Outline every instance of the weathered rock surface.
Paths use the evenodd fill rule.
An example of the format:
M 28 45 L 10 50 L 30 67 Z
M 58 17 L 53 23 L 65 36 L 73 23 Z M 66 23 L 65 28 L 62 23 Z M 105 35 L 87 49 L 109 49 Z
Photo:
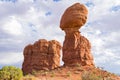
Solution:
M 63 56 L 62 60 L 64 61 L 64 65 L 69 66 L 76 64 L 81 64 L 82 66 L 86 66 L 86 65 L 90 66 L 94 66 L 93 59 L 91 52 L 91 45 L 88 39 L 83 36 L 80 35 L 79 28 L 85 24 L 87 18 L 87 14 L 88 12 L 84 5 L 77 3 L 73 5 L 66 10 L 61 19 L 60 28 L 65 31 L 65 40 L 63 44 Z
M 56 68 L 60 66 L 60 52 L 61 46 L 59 42 L 54 40 L 48 41 L 44 39 L 42 39 L 36 42 L 32 45 L 29 45 L 24 48 L 24 61 L 22 67 L 22 71 L 23 69 L 24 74 L 29 73 L 30 73 L 34 70 L 47 70 Z
M 82 4 L 78 3 L 77 3 L 73 5 L 68 8 L 67 8 L 62 17 L 60 23 L 60 27 L 63 31 L 65 28 L 77 28 L 77 29 L 81 28 L 81 25 L 82 27 L 85 23 L 87 18 L 88 11 L 86 7 Z
M 63 59 L 64 63 L 66 66 L 70 66 L 76 64 L 80 64 L 84 66 L 87 65 L 91 66 L 94 65 L 93 62 L 93 57 L 91 53 L 91 45 L 87 38 L 86 38 L 83 36 L 81 36 L 79 31 L 72 31 L 68 30 L 67 35 L 66 33 L 65 40 L 63 46 Z

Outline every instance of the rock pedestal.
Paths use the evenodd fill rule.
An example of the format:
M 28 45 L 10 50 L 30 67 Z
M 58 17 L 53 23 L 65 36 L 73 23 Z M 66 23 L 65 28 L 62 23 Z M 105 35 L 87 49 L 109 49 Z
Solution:
M 24 74 L 30 73 L 35 70 L 35 71 L 40 70 L 48 70 L 56 68 L 60 66 L 60 52 L 61 46 L 59 42 L 54 40 L 48 41 L 44 39 L 42 39 L 36 42 L 32 45 L 29 45 L 24 48 L 24 61 L 22 67 L 22 71 L 23 69 Z
M 71 28 L 71 29 L 72 30 L 68 29 L 64 32 L 66 32 L 65 40 L 63 44 L 63 56 L 62 60 L 64 61 L 64 65 L 67 66 L 69 66 L 77 64 L 81 64 L 83 66 L 87 66 L 85 65 L 91 66 L 95 65 L 93 63 L 93 58 L 91 52 L 91 45 L 87 38 L 86 38 L 83 36 L 81 36 L 79 31 L 73 31 L 75 30 Z
M 61 19 L 60 26 L 61 29 L 65 31 L 65 39 L 63 45 L 63 50 L 62 48 L 63 53 L 63 57 L 62 59 L 64 63 L 65 66 L 69 66 L 77 64 L 81 64 L 82 66 L 86 66 L 86 65 L 90 66 L 94 66 L 93 59 L 91 52 L 91 45 L 88 39 L 81 35 L 79 31 L 79 27 L 80 29 L 85 23 L 87 19 L 87 12 L 88 14 L 87 8 L 83 5 L 79 3 L 77 3 L 71 6 L 67 9 L 66 10 L 63 15 Z

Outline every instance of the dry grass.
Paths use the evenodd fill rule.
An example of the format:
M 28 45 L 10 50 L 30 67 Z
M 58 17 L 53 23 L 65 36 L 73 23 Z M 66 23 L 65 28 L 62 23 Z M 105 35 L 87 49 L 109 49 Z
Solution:
M 28 75 L 24 76 L 21 80 L 39 80 L 39 79 L 32 75 Z

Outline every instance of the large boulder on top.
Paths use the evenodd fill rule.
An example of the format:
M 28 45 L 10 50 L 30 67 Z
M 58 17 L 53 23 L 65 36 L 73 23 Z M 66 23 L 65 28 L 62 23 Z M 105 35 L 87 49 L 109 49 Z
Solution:
M 65 28 L 77 28 L 77 29 L 81 28 L 81 25 L 82 27 L 85 23 L 87 19 L 88 10 L 87 9 L 83 4 L 77 3 L 73 5 L 66 9 L 66 10 L 62 16 L 60 23 L 60 27 L 63 31 Z

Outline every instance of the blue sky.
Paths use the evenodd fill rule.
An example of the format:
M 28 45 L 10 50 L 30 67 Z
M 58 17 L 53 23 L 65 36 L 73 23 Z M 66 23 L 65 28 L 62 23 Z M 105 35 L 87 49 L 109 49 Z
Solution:
M 110 72 L 119 73 L 120 75 L 120 41 L 119 43 L 120 37 L 120 0 L 0 0 L 0 67 L 4 66 L 5 65 L 14 65 L 20 67 L 21 67 L 23 60 L 23 50 L 25 46 L 31 43 L 31 44 L 38 40 L 39 39 L 45 39 L 50 40 L 54 39 L 57 40 L 63 44 L 65 34 L 64 33 L 59 27 L 61 17 L 66 8 L 77 2 L 84 4 L 85 4 L 89 11 L 87 23 L 80 30 L 81 34 L 88 38 L 90 41 L 92 45 L 92 53 L 94 57 L 95 66 L 104 67 L 104 69 L 110 71 Z

